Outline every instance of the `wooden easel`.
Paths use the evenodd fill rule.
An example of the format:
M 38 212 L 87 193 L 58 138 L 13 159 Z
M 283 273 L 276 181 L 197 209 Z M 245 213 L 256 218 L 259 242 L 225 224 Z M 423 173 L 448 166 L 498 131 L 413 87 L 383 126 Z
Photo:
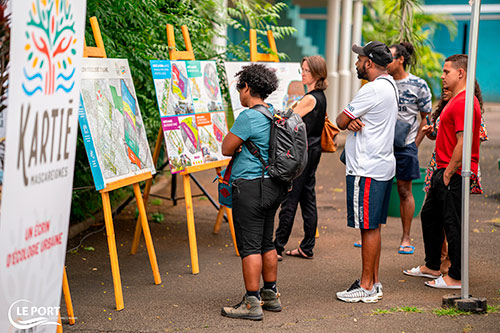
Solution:
M 267 35 L 268 39 L 269 47 L 273 53 L 266 54 L 257 52 L 257 35 L 255 29 L 250 29 L 250 62 L 279 62 L 279 58 L 277 54 L 277 49 L 274 37 L 272 31 L 270 30 L 267 31 Z M 319 232 L 317 227 L 316 231 L 315 238 L 319 238 Z
M 73 307 L 69 288 L 69 285 L 66 272 L 66 268 L 64 266 L 63 271 L 63 293 L 66 305 L 66 311 L 67 309 L 69 323 L 70 325 L 74 325 L 75 324 L 75 320 Z M 62 323 L 60 314 L 60 310 L 58 313 L 58 320 L 57 333 L 62 333 L 63 331 Z
M 190 174 L 201 171 L 212 169 L 220 170 L 229 163 L 229 159 L 206 163 L 201 165 L 186 167 L 184 171 L 179 174 L 183 177 L 183 182 L 186 210 L 188 235 L 191 259 L 192 274 L 199 274 L 199 269 L 198 256 L 193 207 L 190 179 Z M 186 51 L 180 51 L 176 50 L 174 27 L 168 23 L 166 28 L 167 34 L 167 40 L 169 48 L 169 56 L 170 60 L 195 60 L 188 29 L 186 25 L 181 26 L 181 29 L 185 43 Z M 225 212 L 227 216 L 233 242 L 236 253 L 239 257 L 234 229 L 231 209 L 224 206 L 220 206 L 213 232 L 216 234 L 219 232 L 221 223 Z M 158 160 L 162 143 L 164 141 L 162 128 L 160 127 L 157 138 L 153 155 L 153 159 L 155 166 Z M 139 217 L 136 224 L 136 228 L 131 253 L 133 254 L 137 249 L 141 232 L 141 217 Z M 144 200 L 147 204 L 152 184 L 152 179 L 148 179 L 144 191 Z
M 144 203 L 139 184 L 142 181 L 152 180 L 152 175 L 150 171 L 123 179 L 107 184 L 106 188 L 99 191 L 101 193 L 108 244 L 113 280 L 116 305 L 116 310 L 122 310 L 124 306 L 123 296 L 116 245 L 109 192 L 132 184 L 138 208 L 141 224 L 143 230 L 150 262 L 152 268 L 155 284 L 160 284 L 161 280 L 155 252 L 149 227 Z M 88 47 L 84 43 L 84 57 L 88 57 L 107 58 L 98 23 L 96 17 L 91 17 L 90 20 L 94 38 L 96 43 L 96 47 Z

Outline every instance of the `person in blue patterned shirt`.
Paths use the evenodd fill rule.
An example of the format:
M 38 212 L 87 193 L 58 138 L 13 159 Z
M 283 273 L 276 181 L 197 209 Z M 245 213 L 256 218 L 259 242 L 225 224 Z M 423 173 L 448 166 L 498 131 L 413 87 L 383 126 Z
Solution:
M 418 159 L 418 147 L 424 136 L 421 129 L 427 122 L 423 121 L 432 110 L 432 96 L 429 88 L 427 84 L 423 79 L 408 72 L 408 68 L 413 62 L 414 48 L 410 43 L 404 42 L 399 44 L 395 44 L 390 47 L 394 60 L 387 68 L 390 75 L 392 75 L 396 83 L 399 93 L 399 102 L 398 121 L 406 123 L 411 125 L 404 143 L 404 147 L 394 147 L 394 154 L 396 158 L 396 171 L 397 187 L 400 200 L 400 208 L 403 232 L 398 253 L 403 254 L 413 254 L 415 249 L 411 244 L 410 234 L 411 224 L 415 209 L 415 204 L 412 192 L 412 180 L 420 179 L 420 171 Z

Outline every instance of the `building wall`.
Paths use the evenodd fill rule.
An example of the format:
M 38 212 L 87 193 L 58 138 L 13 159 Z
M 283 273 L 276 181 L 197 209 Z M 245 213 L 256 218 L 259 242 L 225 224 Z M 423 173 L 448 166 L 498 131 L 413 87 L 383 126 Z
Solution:
M 479 30 L 477 65 L 477 71 L 476 76 L 482 90 L 484 99 L 491 102 L 500 102 L 500 86 L 498 82 L 500 78 L 500 40 L 499 36 L 500 30 L 500 12 L 495 15 L 482 15 Z M 446 57 L 458 53 L 468 53 L 468 40 L 470 15 L 452 15 L 457 19 L 458 31 L 456 38 L 451 39 L 446 29 L 442 28 L 437 31 L 432 41 L 435 49 Z M 326 35 L 327 19 L 326 21 L 327 8 L 320 3 L 318 7 L 300 7 L 300 15 L 305 21 L 306 34 L 318 48 L 318 54 L 325 56 L 326 50 Z M 287 53 L 290 57 L 289 61 L 299 61 L 304 55 L 304 50 L 295 46 L 297 39 L 291 37 L 284 40 L 277 40 L 277 46 L 279 51 Z M 426 0 L 424 5 L 466 5 L 468 1 L 452 0 Z M 239 33 L 229 30 L 228 35 L 232 41 L 239 41 L 243 36 Z M 279 24 L 288 25 L 292 24 L 283 14 Z M 481 4 L 499 4 L 500 0 L 483 0 Z

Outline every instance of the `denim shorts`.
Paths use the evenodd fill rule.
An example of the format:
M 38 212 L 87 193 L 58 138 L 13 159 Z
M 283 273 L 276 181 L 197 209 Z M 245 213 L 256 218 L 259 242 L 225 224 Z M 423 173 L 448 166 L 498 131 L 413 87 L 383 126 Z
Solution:
M 403 148 L 394 147 L 394 153 L 396 160 L 396 179 L 408 181 L 420 178 L 420 173 L 418 157 L 418 148 L 414 142 Z

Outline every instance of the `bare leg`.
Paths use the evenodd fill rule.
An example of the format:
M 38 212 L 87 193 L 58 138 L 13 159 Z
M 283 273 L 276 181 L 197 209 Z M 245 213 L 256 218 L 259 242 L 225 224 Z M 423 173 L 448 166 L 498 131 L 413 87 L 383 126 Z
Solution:
M 374 283 L 376 283 L 380 282 L 379 275 L 380 258 L 381 252 L 381 230 L 382 226 L 380 225 L 378 229 L 380 236 L 380 240 L 378 248 L 377 255 L 375 263 L 374 276 Z
M 278 267 L 277 254 L 276 250 L 272 250 L 267 252 L 262 255 L 262 276 L 264 281 L 268 282 L 272 282 L 277 281 L 277 269 Z
M 242 265 L 243 275 L 246 291 L 258 291 L 260 284 L 260 276 L 262 271 L 263 265 L 263 260 L 262 255 L 258 254 L 247 255 L 242 261 Z M 276 260 L 276 252 L 274 256 Z
M 411 245 L 410 233 L 412 220 L 415 210 L 415 205 L 414 198 L 412 192 L 412 181 L 397 180 L 397 186 L 398 192 L 400 199 L 400 210 L 402 223 L 403 233 L 401 239 L 401 246 L 406 246 Z
M 361 230 L 362 245 L 362 273 L 360 286 L 367 290 L 371 290 L 373 288 L 375 273 L 376 268 L 378 267 L 377 262 L 377 258 L 379 258 L 381 239 L 380 234 L 380 230 L 378 227 L 377 229 Z M 378 272 L 377 275 L 378 278 Z

